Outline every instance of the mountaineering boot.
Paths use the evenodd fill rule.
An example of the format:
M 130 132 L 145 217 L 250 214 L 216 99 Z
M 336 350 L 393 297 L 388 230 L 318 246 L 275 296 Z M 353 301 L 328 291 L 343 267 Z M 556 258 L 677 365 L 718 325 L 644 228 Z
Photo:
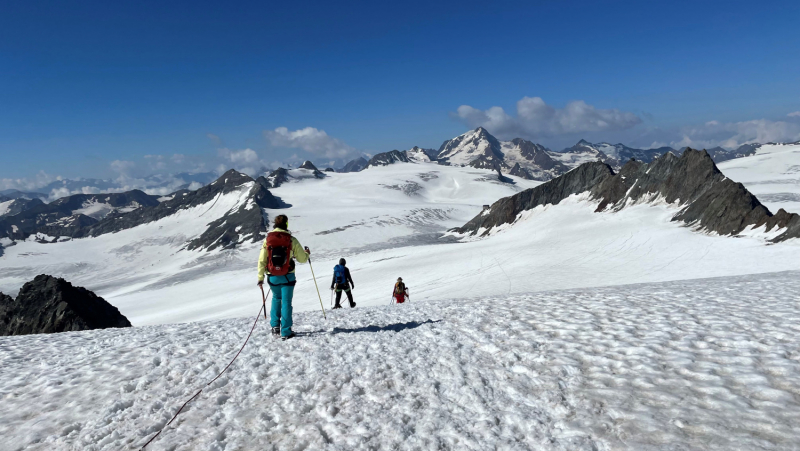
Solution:
M 355 302 L 351 300 L 350 303 L 350 308 L 354 308 L 356 307 L 356 303 Z
M 276 338 L 279 336 L 280 336 L 280 327 L 272 327 L 271 330 L 272 335 Z
M 296 336 L 297 335 L 293 332 L 292 331 L 289 335 L 281 337 L 281 338 L 283 341 L 287 340 Z
M 337 302 L 333 308 L 334 309 L 339 309 L 343 307 L 338 303 Z

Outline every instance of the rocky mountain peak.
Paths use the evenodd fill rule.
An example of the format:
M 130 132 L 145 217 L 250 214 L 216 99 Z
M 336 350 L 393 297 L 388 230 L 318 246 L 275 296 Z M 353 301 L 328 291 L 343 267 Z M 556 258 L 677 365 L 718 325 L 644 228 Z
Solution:
M 630 159 L 616 175 L 610 166 L 599 161 L 587 163 L 557 178 L 536 187 L 497 201 L 488 212 L 483 211 L 456 232 L 474 234 L 480 231 L 487 233 L 491 228 L 501 224 L 513 223 L 521 212 L 540 205 L 557 204 L 570 195 L 586 192 L 598 203 L 596 211 L 618 211 L 631 204 L 646 202 L 661 201 L 681 207 L 671 218 L 704 231 L 727 235 L 738 235 L 749 227 L 760 228 L 770 231 L 778 227 L 786 230 L 772 240 L 776 242 L 800 237 L 800 216 L 782 211 L 773 216 L 742 184 L 730 180 L 721 173 L 708 153 L 687 148 L 680 157 L 668 152 L 648 164 Z
M 306 160 L 306 161 L 302 163 L 298 168 L 312 170 L 317 171 L 318 169 L 310 160 Z
M 0 335 L 17 335 L 74 331 L 108 328 L 131 327 L 131 323 L 113 306 L 103 299 L 87 289 L 75 286 L 63 279 L 45 275 L 39 275 L 32 281 L 28 282 L 23 286 L 15 300 L 0 293 Z

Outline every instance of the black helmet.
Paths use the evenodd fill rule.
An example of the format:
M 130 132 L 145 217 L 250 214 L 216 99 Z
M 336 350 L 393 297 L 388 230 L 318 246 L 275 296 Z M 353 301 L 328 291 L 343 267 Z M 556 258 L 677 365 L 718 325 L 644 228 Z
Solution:
M 340 258 L 339 263 L 339 265 L 344 265 L 342 266 L 346 265 L 346 260 L 344 258 Z

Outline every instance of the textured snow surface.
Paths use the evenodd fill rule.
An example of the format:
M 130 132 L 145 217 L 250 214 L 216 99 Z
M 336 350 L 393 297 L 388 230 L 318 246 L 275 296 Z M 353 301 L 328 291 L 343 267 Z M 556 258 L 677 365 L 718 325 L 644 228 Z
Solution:
M 159 450 L 309 449 L 320 450 L 380 449 L 705 450 L 797 449 L 800 435 L 800 271 L 757 275 L 419 303 L 330 312 L 326 322 L 318 311 L 295 315 L 298 338 L 284 342 L 272 339 L 262 318 L 244 352 L 225 375 L 208 387 L 148 449 Z M 134 450 L 165 424 L 182 403 L 222 369 L 241 345 L 253 322 L 253 318 L 125 329 L 0 338 L 1 383 L 0 448 L 7 450 Z
M 782 208 L 791 213 L 800 213 L 800 144 L 779 144 L 771 145 L 767 144 L 762 146 L 757 150 L 755 155 L 722 162 L 718 167 L 726 176 L 735 181 L 740 182 L 774 213 Z

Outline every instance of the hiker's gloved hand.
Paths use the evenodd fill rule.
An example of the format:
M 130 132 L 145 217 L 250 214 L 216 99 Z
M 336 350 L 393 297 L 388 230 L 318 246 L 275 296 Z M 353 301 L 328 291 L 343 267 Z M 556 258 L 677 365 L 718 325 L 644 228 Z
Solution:
M 334 290 L 334 286 L 331 286 L 330 289 L 332 292 Z
M 306 246 L 304 249 L 307 254 L 311 254 L 311 253 L 310 249 Z
M 263 287 L 263 279 L 262 281 L 258 281 L 257 286 L 261 287 L 262 285 Z

